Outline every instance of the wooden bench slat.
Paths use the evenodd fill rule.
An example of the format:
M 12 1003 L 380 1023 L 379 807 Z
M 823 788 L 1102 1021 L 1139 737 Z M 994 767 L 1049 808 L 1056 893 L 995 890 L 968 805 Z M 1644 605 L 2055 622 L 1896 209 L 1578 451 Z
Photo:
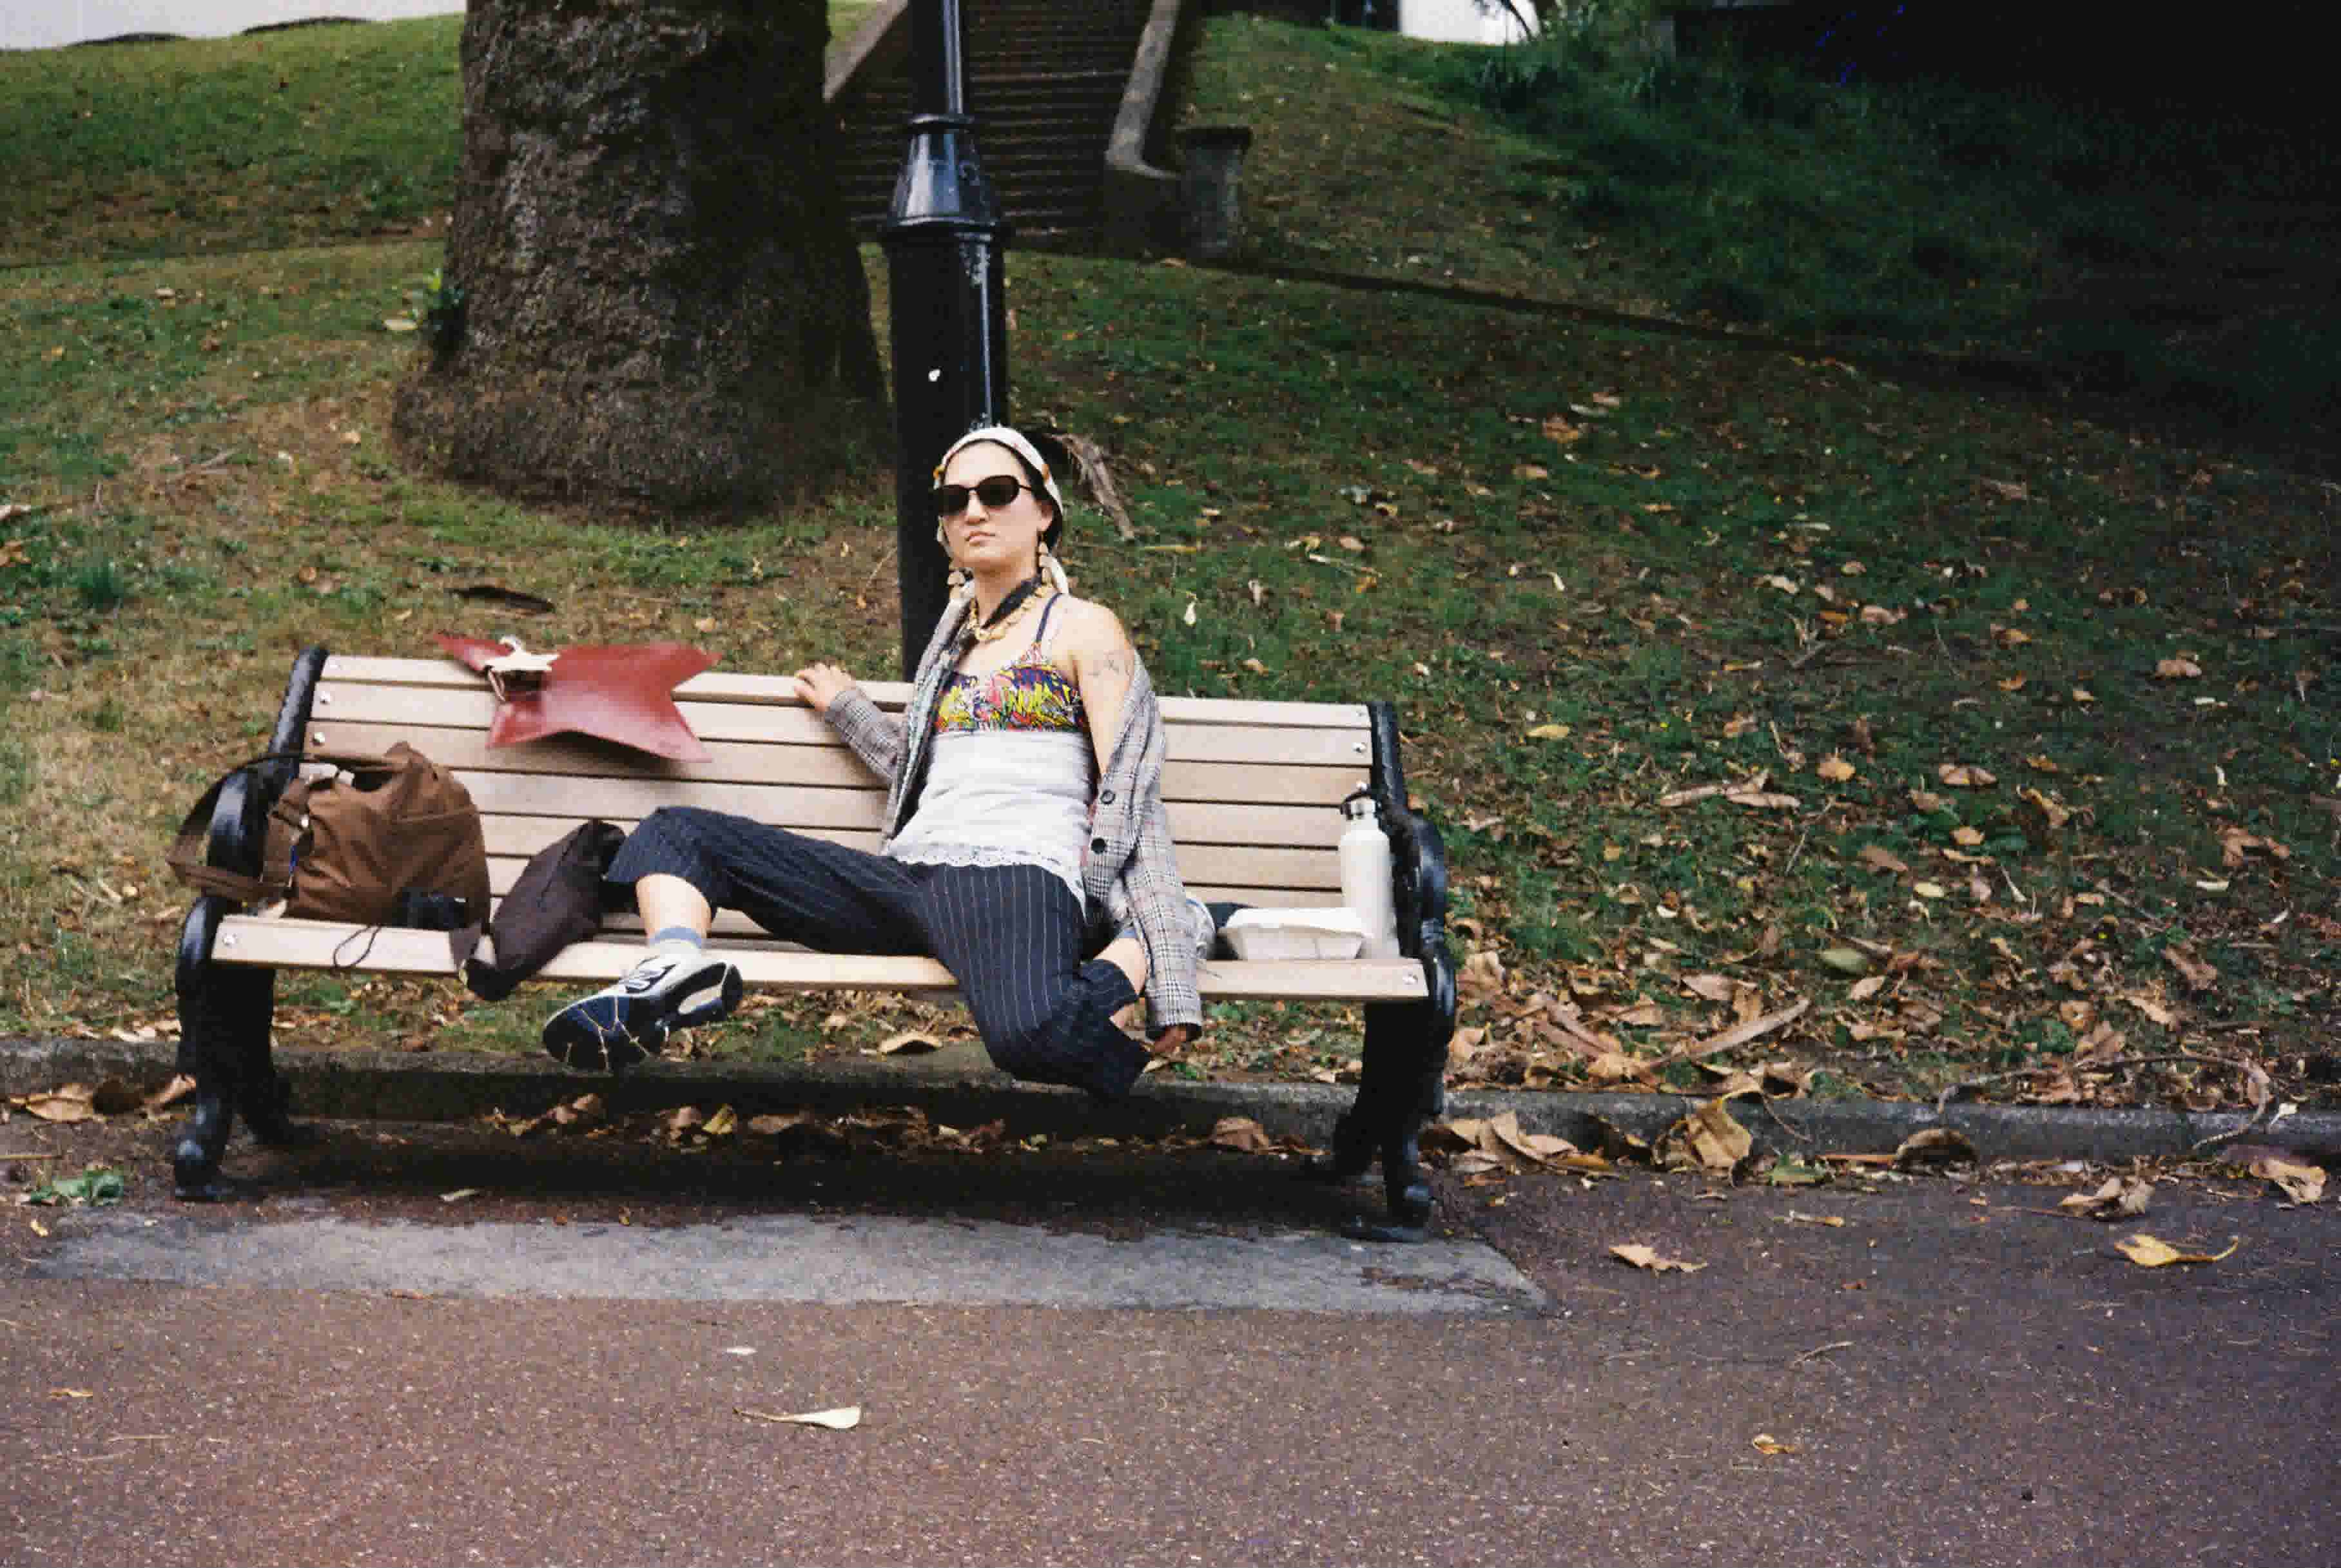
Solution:
M 332 969 L 337 950 L 348 960 L 362 953 L 364 973 L 452 977 L 453 968 L 445 933 L 394 928 L 374 930 L 341 923 L 243 916 L 223 920 L 213 957 L 222 964 Z M 1213 961 L 1200 967 L 1198 978 L 1202 993 L 1210 999 L 1273 998 L 1367 1001 L 1419 999 L 1427 993 L 1420 964 L 1402 958 L 1269 962 Z M 955 981 L 942 966 L 931 958 L 819 954 L 773 947 L 729 948 L 719 942 L 752 988 L 790 990 L 878 989 L 933 993 L 956 991 Z M 542 970 L 540 979 L 607 983 L 626 972 L 642 955 L 638 944 L 597 940 L 571 946 Z
M 1330 908 L 1341 904 L 1339 887 L 1282 887 L 1210 883 L 1189 883 L 1186 888 L 1190 895 L 1208 902 L 1234 902 L 1267 908 Z M 526 863 L 523 858 L 492 856 L 488 863 L 492 894 L 499 900 L 515 884 Z M 719 930 L 727 919 L 736 919 L 739 923 L 731 928 L 745 931 L 756 928 L 743 918 L 719 911 L 716 917 Z M 610 926 L 631 928 L 634 923 L 632 916 L 612 917 Z
M 490 771 L 573 777 L 649 777 L 879 789 L 883 786 L 842 742 L 826 745 L 765 745 L 729 742 L 710 743 L 712 759 L 704 764 L 666 763 L 610 744 L 577 737 L 553 737 L 516 746 L 489 746 L 484 729 L 410 728 L 391 724 L 338 723 L 329 732 L 334 749 L 378 753 L 403 739 L 442 765 L 462 771 Z M 1166 800 L 1235 802 L 1267 800 L 1333 809 L 1362 780 L 1351 767 L 1172 761 L 1165 769 L 1163 786 Z
M 333 749 L 380 753 L 394 741 L 404 739 L 436 762 L 457 770 L 571 777 L 656 777 L 713 782 L 739 781 L 881 790 L 884 785 L 842 743 L 801 745 L 712 742 L 707 748 L 714 756 L 706 763 L 673 762 L 582 736 L 556 736 L 519 745 L 490 746 L 483 728 L 427 728 L 385 723 L 340 723 L 324 731 Z M 311 748 L 320 744 L 313 732 Z
M 1284 888 L 1240 888 L 1198 886 L 1188 888 L 1190 894 L 1208 902 L 1231 901 L 1265 908 L 1320 908 L 1339 906 L 1338 890 Z M 717 910 L 711 928 L 715 936 L 751 940 L 767 936 L 751 919 L 732 910 Z M 640 939 L 643 930 L 639 917 L 629 914 L 614 914 L 603 920 L 602 931 L 613 939 Z M 492 861 L 492 880 L 499 866 L 512 866 L 516 876 L 518 862 Z M 499 902 L 509 883 L 496 889 Z
M 1364 704 L 1164 696 L 1160 697 L 1166 722 L 1184 720 L 1228 724 L 1264 725 L 1279 729 L 1317 728 L 1363 729 L 1367 722 Z M 323 674 L 326 683 L 371 684 L 433 690 L 486 691 L 483 678 L 451 660 L 336 655 L 327 660 Z M 790 677 L 719 670 L 705 671 L 675 689 L 681 700 L 802 707 Z M 859 684 L 882 707 L 899 710 L 907 703 L 911 689 L 908 682 L 865 680 Z
M 854 829 L 876 831 L 883 826 L 885 799 L 875 788 L 839 789 L 775 784 L 721 783 L 673 779 L 583 778 L 460 771 L 456 774 L 483 814 L 553 817 L 572 824 L 589 817 L 635 821 L 662 807 L 695 807 L 727 812 L 788 829 Z
M 451 690 L 400 686 L 334 684 L 321 687 L 307 736 L 310 749 L 359 749 L 348 740 L 355 726 L 380 725 L 433 733 L 467 730 L 484 732 L 493 717 L 494 699 L 482 687 Z M 1167 758 L 1171 761 L 1353 768 L 1361 781 L 1370 765 L 1370 745 L 1362 728 L 1296 728 L 1185 721 L 1166 721 Z M 760 746 L 790 745 L 844 751 L 843 743 L 822 719 L 805 709 L 689 702 L 678 705 L 693 733 L 711 749 L 726 741 Z M 643 757 L 641 767 L 658 768 L 663 759 Z M 418 739 L 418 749 L 436 755 Z
M 1330 889 L 1334 895 L 1310 903 L 1337 903 L 1340 882 L 1338 855 L 1333 849 L 1296 849 L 1236 846 L 1178 845 L 1175 855 L 1182 881 L 1194 885 L 1266 888 Z M 483 815 L 483 831 L 489 856 L 527 858 L 568 833 L 574 822 L 558 818 Z M 880 839 L 875 830 L 808 829 L 808 836 L 875 851 Z M 633 819 L 613 819 L 616 826 L 631 830 Z
M 662 807 L 693 807 L 729 812 L 778 827 L 879 829 L 884 824 L 884 797 L 875 789 L 840 789 L 786 785 L 706 783 L 688 779 L 585 778 L 459 771 L 457 776 L 483 814 L 552 816 L 573 822 L 587 818 L 638 819 Z M 1173 841 L 1181 847 L 1217 843 L 1330 849 L 1337 843 L 1343 819 L 1322 807 L 1170 802 L 1166 809 Z

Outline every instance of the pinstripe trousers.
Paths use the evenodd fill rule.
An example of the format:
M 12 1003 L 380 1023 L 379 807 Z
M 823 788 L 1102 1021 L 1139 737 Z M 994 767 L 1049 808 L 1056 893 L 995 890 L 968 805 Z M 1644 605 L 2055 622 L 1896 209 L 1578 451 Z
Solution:
M 1037 866 L 964 867 L 914 865 L 704 809 L 669 807 L 654 811 L 628 836 L 605 879 L 627 887 L 647 874 L 673 874 L 692 885 L 715 908 L 736 909 L 774 936 L 827 952 L 931 956 L 951 969 L 994 1064 L 1020 1078 L 1070 1085 L 1107 1099 L 1127 1094 L 1151 1056 L 1145 1047 L 1111 1022 L 1112 1014 L 1135 997 L 1126 975 L 1111 961 L 1083 958 L 1087 925 L 1081 901 L 1059 877 Z

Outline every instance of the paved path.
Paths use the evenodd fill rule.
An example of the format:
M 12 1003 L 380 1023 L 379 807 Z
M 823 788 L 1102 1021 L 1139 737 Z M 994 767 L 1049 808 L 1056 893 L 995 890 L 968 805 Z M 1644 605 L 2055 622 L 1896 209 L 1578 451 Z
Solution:
M 0 1563 L 2324 1563 L 2341 1561 L 2336 1489 L 2336 1209 L 2285 1209 L 2260 1194 L 2165 1186 L 2138 1229 L 2234 1255 L 2197 1269 L 2139 1270 L 2111 1250 L 2119 1231 L 2048 1215 L 2055 1189 L 1928 1181 L 1720 1194 L 1681 1177 L 1442 1191 L 1443 1250 L 1357 1251 L 1295 1224 L 1320 1212 L 1266 1161 L 1213 1152 L 818 1163 L 822 1213 L 786 1192 L 702 1201 L 714 1181 L 703 1158 L 633 1159 L 603 1145 L 520 1156 L 443 1129 L 394 1147 L 345 1127 L 304 1166 L 254 1157 L 265 1202 L 190 1211 L 141 1180 L 119 1210 L 1 1214 L 0 1318 L 12 1413 L 0 1435 Z M 768 1424 L 751 1416 L 854 1404 L 865 1419 L 846 1433 Z M 1607 1255 L 1622 1240 L 1708 1265 L 1695 1274 L 1641 1274 Z M 1247 1277 L 1279 1301 L 1316 1275 L 1317 1309 L 1239 1305 Z M 216 1282 L 260 1246 L 284 1260 L 269 1285 Z M 916 1245 L 926 1305 L 908 1305 L 887 1254 Z M 449 1206 L 429 1189 L 458 1173 L 504 1189 Z M 558 1167 L 553 1199 L 513 1191 Z
M 880 1216 L 827 1219 L 777 1215 L 659 1229 L 612 1224 L 441 1224 L 305 1217 L 256 1226 L 103 1211 L 79 1218 L 55 1253 L 33 1266 L 35 1278 L 131 1278 L 194 1286 L 250 1285 L 304 1291 L 413 1291 L 450 1296 L 1128 1308 L 1270 1308 L 1347 1314 L 1515 1313 L 1542 1305 L 1542 1292 L 1485 1245 L 1446 1238 L 1396 1253 L 1320 1232 L 1292 1231 L 1251 1237 L 1191 1234 L 1168 1227 L 1131 1241 L 991 1222 Z

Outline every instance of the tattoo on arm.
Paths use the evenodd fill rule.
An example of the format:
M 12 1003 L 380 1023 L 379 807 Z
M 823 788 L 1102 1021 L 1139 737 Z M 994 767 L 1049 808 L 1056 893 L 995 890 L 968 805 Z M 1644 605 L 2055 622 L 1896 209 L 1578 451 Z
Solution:
M 1134 652 L 1126 647 L 1114 650 L 1104 654 L 1098 660 L 1097 670 L 1100 674 L 1111 678 L 1127 679 L 1134 675 L 1136 663 Z

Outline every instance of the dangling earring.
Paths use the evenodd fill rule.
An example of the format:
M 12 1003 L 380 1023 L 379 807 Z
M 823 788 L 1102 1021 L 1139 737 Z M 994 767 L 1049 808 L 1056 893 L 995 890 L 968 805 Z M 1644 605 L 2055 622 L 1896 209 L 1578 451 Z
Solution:
M 1063 569 L 1044 541 L 1038 547 L 1037 568 L 1039 573 L 1045 577 L 1057 593 L 1071 595 L 1070 581 Z
M 948 567 L 946 577 L 947 585 L 951 594 L 962 598 L 969 597 L 971 579 L 967 571 L 951 556 L 944 529 L 939 521 L 936 530 L 936 541 L 944 551 Z

